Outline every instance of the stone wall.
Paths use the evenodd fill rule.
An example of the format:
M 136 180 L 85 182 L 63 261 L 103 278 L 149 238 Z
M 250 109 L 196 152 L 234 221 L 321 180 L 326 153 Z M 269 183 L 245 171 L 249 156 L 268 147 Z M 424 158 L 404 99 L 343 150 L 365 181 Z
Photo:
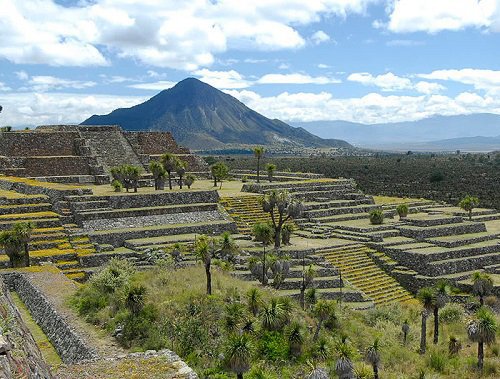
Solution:
M 24 373 L 24 377 L 42 379 L 51 379 L 53 377 L 48 366 L 44 360 L 42 355 L 28 328 L 24 323 L 10 294 L 8 287 L 0 277 L 0 317 L 3 321 L 8 324 L 9 332 L 4 337 L 12 350 L 4 355 L 0 355 L 0 378 L 17 378 L 20 371 Z
M 125 137 L 129 140 L 132 146 L 136 146 L 141 154 L 155 155 L 168 153 L 179 154 L 189 154 L 189 149 L 179 146 L 172 136 L 170 132 L 124 132 Z
M 23 157 L 34 156 L 71 156 L 76 155 L 75 148 L 75 139 L 78 138 L 78 133 L 61 131 L 53 132 L 46 132 L 29 131 L 25 132 L 0 132 L 0 156 L 19 156 Z
M 25 169 L 25 176 L 41 177 L 48 176 L 90 175 L 91 173 L 87 157 L 67 156 L 60 156 L 56 157 L 26 157 L 24 160 L 23 165 Z
M 40 326 L 57 351 L 64 363 L 74 363 L 86 360 L 93 360 L 98 358 L 97 354 L 77 333 L 71 326 L 67 324 L 63 316 L 58 313 L 47 298 L 36 287 L 29 279 L 28 274 L 15 273 L 3 274 L 3 277 L 9 288 L 17 293 L 28 309 L 36 323 Z

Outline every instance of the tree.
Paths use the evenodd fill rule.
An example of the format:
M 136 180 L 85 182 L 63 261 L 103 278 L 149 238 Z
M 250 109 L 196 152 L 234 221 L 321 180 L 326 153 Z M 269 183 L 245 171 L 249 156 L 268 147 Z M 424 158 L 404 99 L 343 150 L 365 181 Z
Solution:
M 225 355 L 229 366 L 232 371 L 237 375 L 237 379 L 243 379 L 243 374 L 250 369 L 250 359 L 252 355 L 253 351 L 253 344 L 250 337 L 246 332 L 241 334 L 233 334 L 229 339 L 226 349 L 226 353 Z
M 300 291 L 300 304 L 302 309 L 305 309 L 305 292 L 307 288 L 313 284 L 313 281 L 316 275 L 316 272 L 312 266 L 313 265 L 308 265 L 310 266 L 306 269 L 305 270 L 303 266 L 302 275 L 302 281 Z
M 217 182 L 220 182 L 220 188 L 222 188 L 222 181 L 227 178 L 229 173 L 229 169 L 227 165 L 222 162 L 218 162 L 211 166 L 211 173 L 214 180 L 214 187 L 218 186 L 217 185 Z
M 175 168 L 176 172 L 179 177 L 179 185 L 180 189 L 182 189 L 183 181 L 183 176 L 185 175 L 187 167 L 187 162 L 186 162 L 179 159 L 176 161 L 176 165 Z
M 30 222 L 18 222 L 9 230 L 0 233 L 0 244 L 5 250 L 6 255 L 9 257 L 11 267 L 15 268 L 22 267 L 30 267 L 29 247 L 29 243 L 34 226 L 34 224 Z
M 184 182 L 186 186 L 190 189 L 192 184 L 195 182 L 196 178 L 193 174 L 187 174 L 185 177 Z
M 289 306 L 284 298 L 272 298 L 269 303 L 263 306 L 260 312 L 260 316 L 263 329 L 269 331 L 280 331 L 289 321 L 291 310 Z
M 459 207 L 463 209 L 464 211 L 468 212 L 469 220 L 472 220 L 472 213 L 473 209 L 477 207 L 479 205 L 479 201 L 478 197 L 467 195 L 459 202 Z
M 149 164 L 149 169 L 153 176 L 154 182 L 155 190 L 161 190 L 164 185 L 164 181 L 166 173 L 165 169 L 161 163 L 161 162 L 154 160 L 152 160 Z
M 206 285 L 206 289 L 207 295 L 212 295 L 211 268 L 211 264 L 213 245 L 213 241 L 209 237 L 205 235 L 201 235 L 196 239 L 195 244 L 195 253 L 199 260 L 201 260 L 205 267 L 206 279 L 207 284 Z
M 472 276 L 473 286 L 473 291 L 479 298 L 481 306 L 485 305 L 484 304 L 484 297 L 489 295 L 492 291 L 493 287 L 493 280 L 488 274 L 479 272 L 475 272 Z
M 134 189 L 134 192 L 137 192 L 138 184 L 139 179 L 141 174 L 141 168 L 136 166 L 128 165 L 122 165 L 111 169 L 111 174 L 113 179 L 117 180 L 123 184 L 127 192 L 129 192 L 129 189 Z
M 335 365 L 335 370 L 339 378 L 340 379 L 354 379 L 354 367 L 352 361 L 352 357 L 353 353 L 351 347 L 344 341 L 340 341 L 342 342 L 337 343 L 336 350 L 337 350 L 338 358 Z
M 409 325 L 408 320 L 405 320 L 402 325 L 403 339 L 403 344 L 406 345 L 407 341 L 407 337 L 410 330 L 410 326 Z
M 372 365 L 374 375 L 374 379 L 379 379 L 378 371 L 381 357 L 380 356 L 379 346 L 378 339 L 375 339 L 374 343 L 370 346 L 368 348 L 365 354 L 365 359 L 368 363 Z
M 257 315 L 262 304 L 262 294 L 258 288 L 252 287 L 246 294 L 247 301 L 247 305 L 249 310 L 253 315 L 253 316 L 257 316 Z
M 223 232 L 219 238 L 218 243 L 219 248 L 217 252 L 218 257 L 223 260 L 229 262 L 233 262 L 235 254 L 238 252 L 238 246 L 232 237 L 230 232 Z
M 425 354 L 426 350 L 426 342 L 427 324 L 426 326 L 428 316 L 431 309 L 433 309 L 434 303 L 434 292 L 432 288 L 426 287 L 420 290 L 417 295 L 418 300 L 420 301 L 423 307 L 421 314 L 422 319 L 421 324 L 421 332 L 420 351 L 419 349 L 420 354 Z
M 282 237 L 281 239 L 283 244 L 286 245 L 290 245 L 290 241 L 291 237 L 292 234 L 295 229 L 293 225 L 294 224 L 284 224 L 282 230 Z
M 334 310 L 334 307 L 332 302 L 325 300 L 319 300 L 315 305 L 313 309 L 313 313 L 317 319 L 317 324 L 315 332 L 313 337 L 313 341 L 317 341 L 321 328 L 323 324 L 328 318 Z
M 285 335 L 288 341 L 290 348 L 291 354 L 296 357 L 300 356 L 302 351 L 302 347 L 304 342 L 304 337 L 303 328 L 302 324 L 297 321 L 293 321 L 285 330 Z
M 268 223 L 258 223 L 253 225 L 253 232 L 256 241 L 263 243 L 262 267 L 262 281 L 261 279 L 263 285 L 267 285 L 267 277 L 266 272 L 267 274 L 266 261 L 266 246 L 272 241 L 274 234 L 271 225 Z
M 257 160 L 257 183 L 260 183 L 260 161 L 261 159 L 264 155 L 265 151 L 263 147 L 255 147 L 253 150 L 255 156 Z
M 471 342 L 478 342 L 478 368 L 482 371 L 484 360 L 484 343 L 489 344 L 495 341 L 495 337 L 497 330 L 497 326 L 495 316 L 490 311 L 483 307 L 481 307 L 477 312 L 474 318 L 469 321 L 467 325 L 467 333 Z
M 170 153 L 167 153 L 162 155 L 160 159 L 163 166 L 166 172 L 167 172 L 169 184 L 169 189 L 172 190 L 172 178 L 171 173 L 176 169 L 178 160 L 176 156 Z
M 281 233 L 283 226 L 288 220 L 299 217 L 303 211 L 303 207 L 302 203 L 292 198 L 289 192 L 285 190 L 274 190 L 267 194 L 266 194 L 262 200 L 262 205 L 264 212 L 270 213 L 271 218 L 274 229 L 274 246 L 277 250 L 281 244 Z
M 439 280 L 436 284 L 434 288 L 433 314 L 434 322 L 434 330 L 433 343 L 437 345 L 439 338 L 439 309 L 445 306 L 449 299 L 450 290 L 450 286 L 446 280 Z
M 269 163 L 265 165 L 265 169 L 266 169 L 269 182 L 272 182 L 274 173 L 276 169 L 276 165 L 271 163 Z

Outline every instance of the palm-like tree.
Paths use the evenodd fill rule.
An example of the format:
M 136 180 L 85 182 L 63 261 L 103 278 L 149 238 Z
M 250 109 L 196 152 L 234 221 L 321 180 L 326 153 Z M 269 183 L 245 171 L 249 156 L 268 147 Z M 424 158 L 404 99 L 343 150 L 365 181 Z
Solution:
M 180 189 L 182 189 L 183 183 L 183 178 L 186 172 L 187 166 L 187 162 L 177 159 L 175 168 L 176 172 L 179 177 L 179 181 L 178 181 Z
M 0 233 L 0 246 L 3 246 L 6 254 L 9 258 L 11 267 L 15 268 L 18 267 L 26 267 L 30 266 L 29 245 L 29 240 L 30 242 L 32 232 L 35 226 L 33 222 L 17 222 L 11 229 Z
M 276 169 L 276 165 L 272 163 L 269 163 L 265 165 L 265 168 L 267 172 L 269 182 L 272 182 L 274 173 Z
M 263 147 L 255 147 L 253 150 L 255 156 L 257 160 L 257 183 L 260 183 L 260 161 L 263 156 L 265 151 Z
M 245 313 L 245 305 L 239 302 L 235 302 L 226 305 L 225 310 L 225 325 L 226 329 L 230 332 L 236 332 L 244 319 Z
M 433 314 L 434 322 L 434 330 L 433 343 L 437 345 L 439 338 L 439 309 L 445 306 L 449 299 L 449 295 L 451 291 L 449 284 L 446 280 L 439 280 L 436 284 L 434 288 Z
M 311 264 L 307 269 L 303 269 L 302 276 L 302 281 L 300 291 L 300 304 L 302 309 L 305 309 L 305 292 L 308 287 L 312 285 L 313 282 L 316 275 L 316 272 L 312 266 Z
M 236 374 L 238 379 L 243 379 L 243 374 L 250 369 L 250 362 L 253 350 L 253 344 L 250 337 L 246 332 L 242 334 L 235 334 L 230 337 L 226 349 L 226 356 L 228 364 L 231 370 Z
M 481 306 L 485 305 L 484 304 L 484 297 L 489 295 L 492 291 L 493 287 L 493 280 L 488 274 L 479 272 L 475 272 L 472 276 L 473 286 L 473 291 L 479 298 Z
M 408 320 L 405 320 L 402 325 L 403 339 L 403 344 L 406 345 L 407 341 L 407 337 L 410 330 L 410 326 L 408 322 Z
M 293 321 L 286 329 L 285 335 L 289 343 L 291 354 L 296 357 L 300 356 L 304 340 L 303 326 L 297 321 Z
M 157 190 L 161 189 L 162 185 L 160 184 L 164 182 L 164 180 L 166 172 L 161 162 L 154 160 L 152 160 L 149 164 L 149 169 L 153 176 L 155 188 L 155 190 Z
M 484 343 L 489 344 L 495 341 L 495 337 L 497 330 L 497 324 L 494 315 L 484 307 L 481 307 L 476 314 L 474 318 L 469 321 L 467 325 L 467 332 L 470 340 L 478 343 L 478 368 L 482 371 L 484 362 Z
M 274 190 L 262 197 L 262 205 L 263 211 L 270 214 L 274 230 L 274 245 L 277 250 L 281 244 L 281 233 L 283 226 L 288 220 L 299 217 L 303 211 L 303 204 L 297 200 L 293 199 L 289 192 L 285 190 L 280 190 L 278 191 Z M 276 211 L 277 215 L 274 215 Z
M 195 253 L 198 259 L 202 261 L 205 267 L 206 279 L 207 283 L 206 284 L 206 291 L 207 295 L 212 295 L 211 266 L 211 262 L 213 251 L 212 253 L 213 247 L 213 241 L 209 237 L 205 235 L 200 235 L 197 239 L 195 243 Z
M 193 174 L 187 174 L 185 177 L 184 182 L 186 186 L 190 189 L 192 184 L 195 182 L 196 178 Z
M 263 285 L 267 285 L 267 274 L 268 268 L 266 265 L 266 246 L 272 241 L 274 234 L 271 226 L 267 223 L 258 223 L 253 225 L 253 232 L 256 241 L 263 243 L 262 267 L 261 279 L 259 278 Z
M 365 358 L 368 363 L 372 365 L 374 375 L 374 379 L 379 379 L 378 371 L 381 357 L 380 356 L 379 346 L 378 339 L 375 339 L 374 343 L 370 346 L 368 348 L 365 355 Z
M 230 232 L 224 232 L 220 237 L 218 242 L 219 248 L 218 253 L 221 259 L 229 262 L 234 261 L 234 257 L 238 250 L 238 245 L 231 236 Z
M 260 312 L 262 327 L 266 330 L 272 331 L 276 331 L 281 330 L 288 321 L 291 309 L 290 311 L 288 304 L 281 299 L 272 298 L 269 303 L 264 306 Z
M 340 379 L 354 379 L 354 368 L 352 360 L 352 350 L 348 344 L 344 341 L 342 341 L 337 344 L 336 348 L 338 356 L 335 366 L 335 370 L 339 378 Z
M 247 301 L 247 305 L 250 312 L 256 317 L 259 312 L 259 310 L 262 305 L 262 295 L 261 291 L 257 288 L 254 287 L 249 290 L 246 295 Z
M 160 159 L 163 166 L 166 172 L 167 172 L 169 184 L 169 189 L 172 190 L 172 178 L 171 173 L 176 169 L 178 160 L 176 156 L 170 153 L 167 153 L 162 155 Z
M 427 323 L 427 319 L 429 315 L 429 312 L 433 309 L 434 305 L 434 292 L 432 288 L 425 287 L 420 290 L 417 295 L 418 300 L 420 301 L 423 307 L 421 314 L 422 319 L 421 324 L 421 330 L 420 351 L 419 349 L 420 354 L 424 354 L 426 351 L 426 343 Z
M 313 338 L 314 341 L 317 341 L 321 328 L 323 324 L 334 310 L 334 307 L 332 302 L 325 300 L 319 300 L 314 307 L 313 312 L 317 319 L 317 324 L 315 332 Z

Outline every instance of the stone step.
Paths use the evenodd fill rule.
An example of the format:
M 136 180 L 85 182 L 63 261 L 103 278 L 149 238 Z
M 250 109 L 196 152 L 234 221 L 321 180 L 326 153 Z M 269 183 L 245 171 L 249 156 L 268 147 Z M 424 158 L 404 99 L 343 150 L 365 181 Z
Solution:
M 63 270 L 78 269 L 80 266 L 80 262 L 77 260 L 73 260 L 71 261 L 62 261 L 57 263 L 56 266 L 58 268 L 61 270 Z
M 105 208 L 109 206 L 109 202 L 106 200 L 91 200 L 91 198 L 83 201 L 79 201 L 73 200 L 69 202 L 70 209 L 74 212 L 78 212 L 96 209 L 97 208 Z
M 172 245 L 177 242 L 182 243 L 194 243 L 197 234 L 191 234 L 169 235 L 164 236 L 126 240 L 124 243 L 124 246 L 133 250 L 139 248 L 160 246 L 161 245 Z
M 236 232 L 236 226 L 233 222 L 227 221 L 213 221 L 211 222 L 202 222 L 186 224 L 178 224 L 158 225 L 140 228 L 128 228 L 108 230 L 96 231 L 88 233 L 91 241 L 101 244 L 110 244 L 114 246 L 122 246 L 125 241 L 135 239 L 153 237 L 157 237 L 169 235 L 198 234 L 204 234 L 219 235 L 225 231 L 232 232 Z
M 60 248 L 60 246 L 66 246 L 66 248 L 70 248 L 71 246 L 67 238 L 63 238 L 65 239 L 46 240 L 42 240 L 31 242 L 30 241 L 29 246 L 30 250 L 40 250 Z
M 39 228 L 48 228 L 60 226 L 61 222 L 59 218 L 44 218 L 40 219 L 36 218 L 28 218 L 26 219 L 21 219 L 6 221 L 0 221 L 0 231 L 4 230 L 9 229 L 18 222 L 23 222 L 28 221 L 32 222 Z
M 488 214 L 476 216 L 473 216 L 472 219 L 473 221 L 482 222 L 487 221 L 500 220 L 500 213 L 496 213 L 492 214 Z
M 498 264 L 500 257 L 499 251 L 494 253 L 481 254 L 459 258 L 443 260 L 441 261 L 435 261 L 428 264 L 428 268 L 429 270 L 428 275 L 441 275 L 444 273 L 450 274 L 479 269 L 489 265 Z
M 31 204 L 9 205 L 0 205 L 0 215 L 16 214 L 20 214 L 40 212 L 47 212 L 52 211 L 52 205 L 49 203 L 40 203 L 36 204 L 30 203 Z
M 402 236 L 419 239 L 424 239 L 428 238 L 446 236 L 462 234 L 486 232 L 486 228 L 484 223 L 474 222 L 463 222 L 454 224 L 431 226 L 433 227 L 409 226 L 398 226 L 396 227 L 400 232 Z
M 25 213 L 5 214 L 0 216 L 0 223 L 11 221 L 17 222 L 18 221 L 22 221 L 38 219 L 42 219 L 55 218 L 59 216 L 57 213 L 50 211 L 46 211 L 42 212 L 29 212 Z
M 48 203 L 49 197 L 45 195 L 22 195 L 24 196 L 10 198 L 6 197 L 0 197 L 0 205 L 5 206 L 9 206 L 22 205 L 31 204 Z
M 327 209 L 331 208 L 344 207 L 355 206 L 365 204 L 373 204 L 373 199 L 370 197 L 365 197 L 365 198 L 349 200 L 349 199 L 334 200 L 330 201 L 325 201 L 305 202 L 304 205 L 306 211 L 315 210 Z
M 480 242 L 498 239 L 500 243 L 500 234 L 493 234 L 486 232 L 481 233 L 471 234 L 467 234 L 451 236 L 438 237 L 426 239 L 427 242 L 438 246 L 450 248 L 462 246 Z
M 381 208 L 377 205 L 368 205 L 362 204 L 364 205 L 359 205 L 344 207 L 340 207 L 325 209 L 313 210 L 305 211 L 303 217 L 303 218 L 314 219 L 319 218 L 323 218 L 328 216 L 350 214 L 364 213 L 368 213 L 372 210 Z
M 112 209 L 108 208 L 85 211 L 78 212 L 75 216 L 75 220 L 78 222 L 105 218 L 106 219 L 116 218 L 135 217 L 169 214 L 183 213 L 203 211 L 210 211 L 217 210 L 217 203 L 200 203 L 196 204 L 192 204 L 170 205 L 135 208 L 128 208 Z
M 409 225 L 423 227 L 427 227 L 443 225 L 455 224 L 463 222 L 463 217 L 459 216 L 439 215 L 425 215 L 421 218 L 419 213 L 415 215 L 408 215 L 408 217 L 404 219 L 404 222 Z

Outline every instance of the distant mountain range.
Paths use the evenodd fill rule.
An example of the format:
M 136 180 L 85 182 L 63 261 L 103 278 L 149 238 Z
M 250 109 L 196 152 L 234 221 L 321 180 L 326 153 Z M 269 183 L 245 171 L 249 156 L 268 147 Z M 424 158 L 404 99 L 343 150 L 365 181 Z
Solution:
M 473 114 L 469 115 L 447 116 L 436 116 L 416 121 L 395 123 L 375 124 L 371 125 L 342 121 L 297 122 L 292 125 L 302 127 L 312 133 L 324 138 L 332 137 L 344 139 L 357 146 L 377 149 L 422 150 L 434 151 L 445 150 L 482 151 L 500 150 L 500 142 L 498 138 L 500 134 L 500 115 L 492 114 Z
M 353 147 L 344 141 L 335 139 L 323 139 L 314 135 L 300 127 L 293 127 L 279 120 L 271 120 L 249 108 L 235 98 L 195 78 L 187 78 L 170 89 L 165 90 L 143 103 L 130 108 L 117 109 L 107 115 L 95 115 L 84 121 L 81 125 L 93 125 L 116 124 L 120 125 L 127 130 L 153 130 L 170 131 L 179 143 L 192 149 L 222 149 L 228 144 L 263 145 L 273 145 L 277 144 L 294 146 L 315 147 Z

